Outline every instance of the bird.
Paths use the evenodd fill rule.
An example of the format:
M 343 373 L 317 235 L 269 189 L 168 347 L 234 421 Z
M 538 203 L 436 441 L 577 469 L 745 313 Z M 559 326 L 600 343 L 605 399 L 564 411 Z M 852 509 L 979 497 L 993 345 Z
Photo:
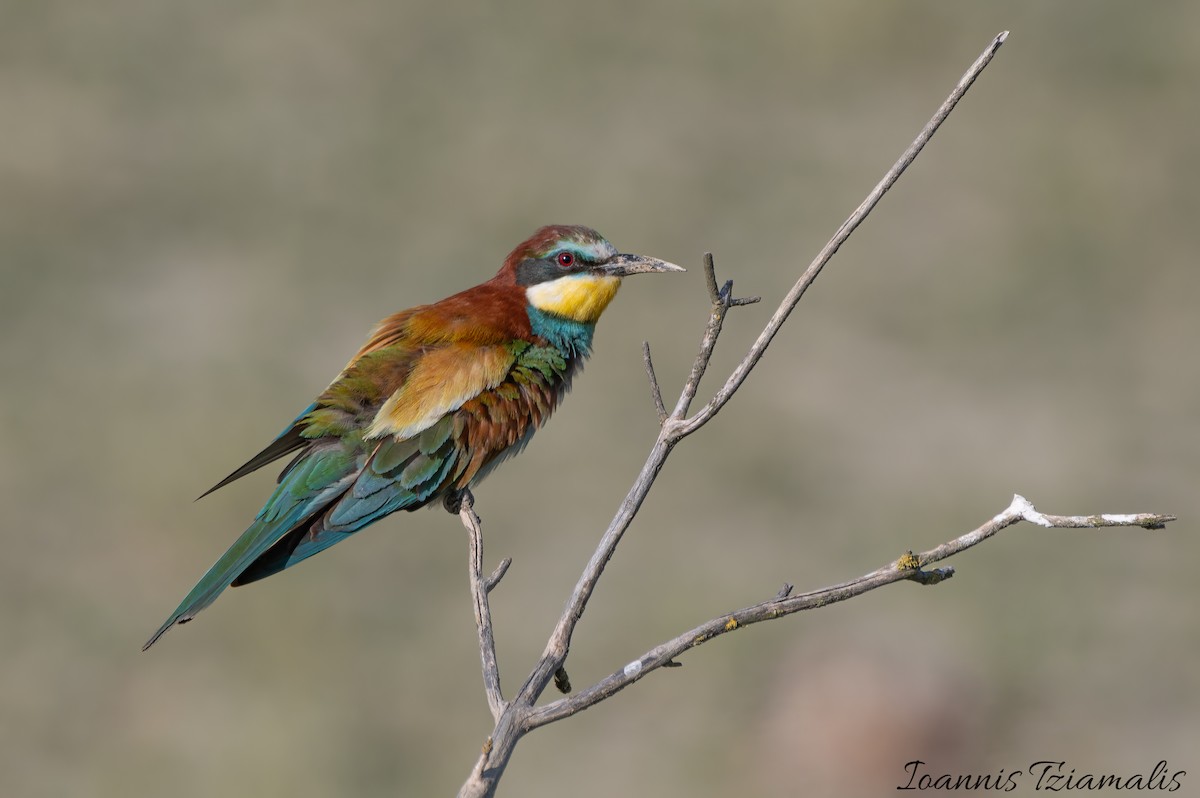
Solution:
M 450 511 L 457 511 L 462 495 L 502 462 L 520 452 L 557 407 L 591 351 L 595 326 L 628 274 L 685 271 L 682 267 L 649 256 L 622 253 L 592 228 L 576 225 L 547 225 L 515 247 L 492 279 L 439 301 L 397 312 L 380 322 L 337 378 L 270 443 L 199 498 L 294 452 L 278 477 L 276 487 L 247 529 L 211 567 L 143 646 L 145 652 L 170 628 L 190 621 L 230 586 L 245 585 L 287 569 L 399 510 L 413 511 L 441 500 Z

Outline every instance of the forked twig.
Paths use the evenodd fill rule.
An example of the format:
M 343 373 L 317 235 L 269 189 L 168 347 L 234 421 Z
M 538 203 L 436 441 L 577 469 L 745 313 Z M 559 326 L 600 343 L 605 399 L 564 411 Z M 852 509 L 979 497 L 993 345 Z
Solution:
M 539 707 L 535 705 L 553 679 L 561 689 L 570 689 L 564 666 L 573 632 L 589 601 L 598 580 L 674 446 L 708 422 L 733 397 L 816 276 L 920 152 L 1006 40 L 1007 31 L 992 39 L 910 146 L 808 266 L 785 297 L 747 353 L 708 402 L 691 416 L 687 414 L 708 366 L 729 308 L 757 302 L 759 298 L 733 298 L 731 281 L 719 286 L 711 255 L 706 255 L 704 272 L 712 308 L 695 361 L 673 410 L 668 415 L 646 343 L 643 356 L 661 428 L 643 467 L 583 571 L 539 659 L 510 702 L 502 700 L 486 595 L 499 577 L 482 579 L 482 548 L 477 518 L 466 501 L 460 515 L 472 536 L 471 588 L 475 603 L 486 694 L 496 722 L 459 796 L 493 796 L 518 740 L 529 731 L 578 712 L 606 698 L 658 668 L 679 666 L 675 658 L 688 650 L 742 626 L 841 601 L 899 580 L 933 585 L 954 575 L 953 568 L 924 568 L 978 543 L 1021 520 L 1050 527 L 1140 526 L 1157 529 L 1175 517 L 1155 514 L 1084 516 L 1047 516 L 1039 513 L 1018 495 L 1008 509 L 977 529 L 918 556 L 909 552 L 894 562 L 854 580 L 817 591 L 791 596 L 792 585 L 785 585 L 772 599 L 713 619 L 650 650 L 601 681 L 575 694 Z
M 511 701 L 505 705 L 499 697 L 498 673 L 490 661 L 494 656 L 494 644 L 484 640 L 491 635 L 490 621 L 485 635 L 482 607 L 486 607 L 486 591 L 477 589 L 473 554 L 472 594 L 475 598 L 486 693 L 494 714 L 497 706 L 503 706 L 492 734 L 486 739 L 477 763 L 460 790 L 459 796 L 492 796 L 518 741 L 529 729 L 535 703 L 565 663 L 571 637 L 600 576 L 674 446 L 713 417 L 737 391 L 795 305 L 823 267 L 918 154 L 1006 40 L 1007 31 L 996 36 L 959 81 L 925 127 L 859 207 L 846 220 L 791 289 L 749 351 L 714 397 L 692 417 L 686 415 L 710 360 L 727 310 L 734 305 L 731 282 L 719 289 L 711 257 L 706 255 L 704 271 L 712 308 L 696 360 L 673 411 L 662 422 L 658 435 L 638 476 L 583 571 L 539 659 Z M 653 397 L 658 384 L 649 365 Z M 468 525 L 469 515 L 463 514 L 463 522 Z

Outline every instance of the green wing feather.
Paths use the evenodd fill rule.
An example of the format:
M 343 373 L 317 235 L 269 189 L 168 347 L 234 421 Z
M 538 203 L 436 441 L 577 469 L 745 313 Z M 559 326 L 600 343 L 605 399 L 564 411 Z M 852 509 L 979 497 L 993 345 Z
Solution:
M 211 604 L 230 583 L 284 535 L 326 507 L 349 488 L 366 458 L 350 450 L 338 440 L 330 445 L 315 447 L 291 468 L 251 525 L 207 572 L 162 625 L 142 647 L 145 651 L 174 624 L 188 622 L 200 611 Z
M 404 440 L 386 439 L 380 444 L 350 487 L 317 518 L 310 523 L 298 527 L 275 543 L 243 571 L 232 584 L 238 586 L 264 578 L 294 565 L 341 541 L 382 517 L 400 510 L 416 510 L 439 498 L 446 486 L 460 475 L 465 464 L 451 435 L 454 425 L 453 415 L 447 417 L 414 438 Z

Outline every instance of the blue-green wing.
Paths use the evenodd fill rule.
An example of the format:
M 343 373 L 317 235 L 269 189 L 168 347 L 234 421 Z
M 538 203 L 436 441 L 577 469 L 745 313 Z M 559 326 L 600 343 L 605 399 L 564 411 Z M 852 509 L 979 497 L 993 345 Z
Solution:
M 382 441 L 348 490 L 316 519 L 280 539 L 239 575 L 233 584 L 240 585 L 255 581 L 285 569 L 326 549 L 388 514 L 401 510 L 416 510 L 439 497 L 441 490 L 461 474 L 464 463 L 453 437 L 454 417 L 447 416 L 415 437 L 405 440 L 386 439 Z
M 174 624 L 188 622 L 197 613 L 209 605 L 249 566 L 281 538 L 326 508 L 350 488 L 367 458 L 365 452 L 357 451 L 336 440 L 327 444 L 315 446 L 290 468 L 253 523 L 209 570 L 144 646 L 146 650 Z

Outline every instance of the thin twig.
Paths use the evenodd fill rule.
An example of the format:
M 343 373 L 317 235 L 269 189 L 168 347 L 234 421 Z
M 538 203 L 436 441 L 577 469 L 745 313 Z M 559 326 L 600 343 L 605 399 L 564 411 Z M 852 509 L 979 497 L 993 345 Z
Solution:
M 693 366 L 681 392 L 680 398 L 671 414 L 671 419 L 678 421 L 685 417 L 699 387 L 710 361 L 723 326 L 725 317 L 730 307 L 751 304 L 760 300 L 759 296 L 742 299 L 733 299 L 732 294 L 733 285 L 732 280 L 726 282 L 723 287 L 718 288 L 715 272 L 715 266 L 712 253 L 705 253 L 703 272 L 705 276 L 711 305 L 710 316 Z
M 506 706 L 501 689 L 488 594 L 503 576 L 511 560 L 505 558 L 489 578 L 483 578 L 483 543 L 480 517 L 473 511 L 473 496 L 469 490 L 463 490 L 458 514 L 469 535 L 469 583 L 472 596 L 480 649 L 481 662 L 485 692 L 493 718 L 498 721 Z
M 692 418 L 667 425 L 678 438 L 694 433 L 718 412 L 733 396 L 762 356 L 774 337 L 803 295 L 827 263 L 915 159 L 991 60 L 1009 35 L 1006 31 L 997 35 L 961 78 L 954 89 L 913 142 L 860 205 L 843 224 L 807 268 L 786 296 L 746 355 L 729 376 L 719 391 Z
M 652 398 L 655 406 L 659 421 L 660 426 L 667 420 L 667 412 L 664 403 L 659 383 L 656 375 L 651 356 L 650 345 L 648 341 L 643 341 L 643 358 L 650 386 Z
M 490 594 L 507 572 L 512 563 L 512 559 L 506 557 L 499 563 L 494 571 L 487 579 L 484 584 L 486 592 Z
M 1055 516 L 1038 513 L 1026 499 L 1018 495 L 1006 510 L 974 530 L 919 555 L 908 553 L 897 560 L 856 579 L 826 588 L 789 597 L 790 585 L 786 585 L 774 598 L 715 618 L 653 648 L 604 679 L 573 695 L 536 708 L 530 714 L 527 720 L 530 730 L 571 716 L 607 698 L 660 667 L 672 667 L 676 657 L 717 637 L 742 627 L 843 601 L 898 581 L 910 580 L 925 584 L 936 584 L 953 575 L 953 568 L 923 570 L 924 565 L 941 560 L 980 543 L 1004 529 L 1023 520 L 1049 528 L 1094 528 L 1118 526 L 1139 526 L 1149 529 L 1159 529 L 1176 517 L 1171 515 L 1155 514 L 1080 516 Z
M 715 272 L 715 266 L 712 252 L 706 252 L 703 259 L 704 263 L 704 267 L 703 271 L 706 279 L 706 284 L 711 304 L 715 306 L 722 304 L 721 292 L 718 288 Z

